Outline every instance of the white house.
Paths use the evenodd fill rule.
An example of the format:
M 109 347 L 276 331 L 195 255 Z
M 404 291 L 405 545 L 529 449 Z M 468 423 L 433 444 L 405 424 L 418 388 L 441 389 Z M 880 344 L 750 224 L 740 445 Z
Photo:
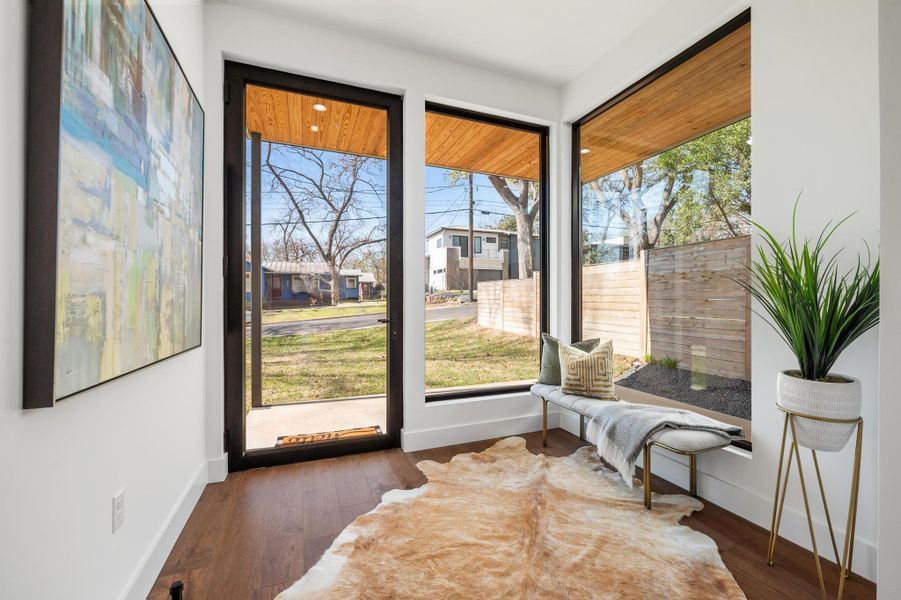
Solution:
M 453 228 L 443 227 L 433 231 L 427 235 L 426 263 L 427 271 L 427 283 L 429 291 L 441 291 L 451 289 L 468 289 L 469 249 L 469 237 L 468 228 Z M 473 266 L 476 272 L 476 281 L 491 281 L 510 278 L 511 247 L 515 248 L 516 235 L 510 232 L 496 229 L 473 228 Z

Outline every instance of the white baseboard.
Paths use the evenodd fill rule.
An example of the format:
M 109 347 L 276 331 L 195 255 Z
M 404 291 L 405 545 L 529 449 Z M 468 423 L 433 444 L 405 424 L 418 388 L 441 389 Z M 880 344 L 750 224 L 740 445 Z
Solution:
M 207 463 L 202 463 L 198 467 L 193 476 L 181 494 L 129 581 L 121 597 L 130 600 L 144 600 L 150 591 L 188 519 L 199 499 L 208 479 Z
M 698 496 L 707 500 L 768 530 L 771 524 L 772 508 L 772 498 L 762 496 L 702 471 L 702 458 L 698 470 Z M 652 463 L 652 473 L 666 480 L 687 489 L 689 477 L 687 459 L 655 448 Z M 785 505 L 780 530 L 780 536 L 811 550 L 808 525 L 805 513 Z M 872 541 L 856 537 L 855 542 L 853 569 L 855 573 L 871 581 L 876 581 L 877 547 Z M 827 525 L 824 521 L 815 517 L 813 521 L 821 557 L 834 561 Z M 840 552 L 844 533 L 844 518 L 833 521 Z M 779 561 L 778 552 L 774 560 Z
M 208 483 L 216 483 L 224 481 L 228 474 L 228 455 L 223 453 L 220 457 L 208 460 L 207 465 Z
M 413 431 L 404 429 L 401 433 L 401 443 L 403 450 L 409 452 L 451 445 L 526 433 L 542 430 L 542 414 L 532 414 L 503 419 Z M 548 412 L 548 428 L 557 428 L 559 421 L 559 414 Z

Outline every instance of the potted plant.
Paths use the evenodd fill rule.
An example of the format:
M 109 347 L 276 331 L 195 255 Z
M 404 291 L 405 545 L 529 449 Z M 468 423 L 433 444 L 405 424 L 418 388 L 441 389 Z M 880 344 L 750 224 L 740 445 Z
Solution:
M 849 345 L 879 322 L 879 291 L 880 265 L 878 256 L 872 265 L 870 256 L 864 265 L 859 256 L 856 268 L 843 273 L 838 269 L 837 258 L 841 250 L 828 255 L 826 248 L 827 242 L 848 217 L 834 225 L 827 224 L 814 243 L 806 239 L 801 244 L 796 233 L 797 201 L 793 210 L 791 238 L 781 243 L 768 230 L 756 223 L 763 236 L 763 244 L 758 247 L 758 256 L 751 266 L 749 280 L 737 282 L 758 301 L 764 312 L 763 316 L 791 349 L 798 361 L 798 368 L 782 371 L 777 378 L 777 405 L 794 412 L 833 419 L 857 419 L 861 410 L 861 384 L 856 378 L 831 372 L 834 363 Z M 815 450 L 837 451 L 842 449 L 853 432 L 855 425 L 796 419 L 797 443 Z

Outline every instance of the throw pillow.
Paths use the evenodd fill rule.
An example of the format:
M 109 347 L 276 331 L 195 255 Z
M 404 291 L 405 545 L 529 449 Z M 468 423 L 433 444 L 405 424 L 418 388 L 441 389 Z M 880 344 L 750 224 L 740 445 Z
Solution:
M 559 340 L 546 333 L 542 333 L 542 347 L 540 371 L 538 379 L 539 383 L 554 385 L 561 385 L 561 369 L 559 355 Z M 600 341 L 598 338 L 576 342 L 573 346 L 582 350 L 589 351 L 596 347 Z
M 599 344 L 589 352 L 561 343 L 559 345 L 559 350 L 561 369 L 561 390 L 566 393 L 608 400 L 616 400 L 613 379 L 613 343 L 609 340 Z

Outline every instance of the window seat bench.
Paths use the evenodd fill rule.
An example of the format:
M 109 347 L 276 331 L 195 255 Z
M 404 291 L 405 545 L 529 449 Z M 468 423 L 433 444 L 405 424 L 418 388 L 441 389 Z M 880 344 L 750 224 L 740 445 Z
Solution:
M 688 456 L 689 461 L 690 479 L 689 491 L 693 497 L 697 495 L 697 454 L 729 446 L 732 442 L 712 432 L 681 429 L 666 429 L 653 435 L 645 445 L 643 466 L 644 500 L 646 508 L 651 509 L 651 447 L 656 446 L 677 454 Z M 547 432 L 547 413 L 548 403 L 570 410 L 580 415 L 580 439 L 596 444 L 599 429 L 591 419 L 601 408 L 626 400 L 610 401 L 576 395 L 566 394 L 556 385 L 536 383 L 530 389 L 530 393 L 543 400 L 543 423 L 542 444 L 546 446 Z M 586 416 L 589 420 L 586 432 Z

